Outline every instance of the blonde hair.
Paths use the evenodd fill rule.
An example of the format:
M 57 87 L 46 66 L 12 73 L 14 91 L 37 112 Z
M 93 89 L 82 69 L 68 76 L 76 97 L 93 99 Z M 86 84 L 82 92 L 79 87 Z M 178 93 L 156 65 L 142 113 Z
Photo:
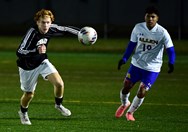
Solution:
M 35 22 L 37 22 L 41 16 L 43 19 L 45 16 L 49 16 L 50 17 L 52 22 L 53 22 L 55 18 L 54 17 L 53 13 L 49 10 L 43 9 L 42 9 L 36 13 L 34 19 Z

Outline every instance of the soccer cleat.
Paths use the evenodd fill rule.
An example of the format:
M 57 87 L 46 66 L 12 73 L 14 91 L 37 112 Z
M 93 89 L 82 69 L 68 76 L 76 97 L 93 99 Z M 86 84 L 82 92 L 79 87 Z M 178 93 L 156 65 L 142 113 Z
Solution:
M 60 111 L 62 115 L 66 116 L 70 116 L 71 115 L 71 111 L 66 108 L 65 107 L 61 105 L 56 105 L 55 103 L 55 108 Z
M 29 119 L 28 113 L 27 112 L 23 113 L 20 111 L 18 111 L 18 113 L 20 117 L 21 123 L 24 125 L 31 125 L 31 123 Z
M 127 112 L 125 116 L 126 116 L 128 122 L 129 121 L 135 121 L 135 118 L 133 117 L 133 113 Z
M 116 112 L 115 115 L 116 118 L 120 118 L 124 113 L 126 109 L 130 106 L 130 104 L 132 103 L 128 102 L 127 105 L 124 106 L 124 105 L 119 106 L 119 107 Z

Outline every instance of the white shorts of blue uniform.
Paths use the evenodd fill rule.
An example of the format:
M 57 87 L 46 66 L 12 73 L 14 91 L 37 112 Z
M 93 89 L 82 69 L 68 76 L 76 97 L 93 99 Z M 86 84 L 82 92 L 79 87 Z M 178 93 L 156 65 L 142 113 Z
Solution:
M 53 73 L 56 73 L 57 71 L 55 67 L 50 63 L 48 59 L 45 59 L 38 67 L 32 70 L 25 70 L 19 67 L 19 73 L 20 77 L 21 89 L 25 92 L 31 92 L 35 91 L 37 83 L 37 82 L 39 75 L 41 75 L 45 81 L 46 79 L 47 81 L 47 76 Z

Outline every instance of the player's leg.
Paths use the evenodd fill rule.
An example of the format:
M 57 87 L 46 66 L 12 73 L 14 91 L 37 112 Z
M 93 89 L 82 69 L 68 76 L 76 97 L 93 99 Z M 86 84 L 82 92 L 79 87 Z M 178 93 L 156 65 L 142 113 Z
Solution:
M 52 84 L 54 87 L 55 104 L 55 108 L 61 112 L 62 114 L 62 115 L 66 116 L 70 116 L 71 114 L 70 110 L 69 110 L 62 105 L 64 92 L 64 85 L 63 81 L 61 77 L 54 66 L 50 63 L 48 59 L 44 60 L 42 64 L 44 64 L 40 67 L 41 69 L 40 74 L 42 75 L 45 80 L 49 80 Z
M 30 103 L 34 96 L 34 92 L 37 84 L 38 72 L 37 73 L 35 68 L 35 70 L 27 71 L 20 68 L 19 67 L 20 81 L 21 85 L 21 89 L 24 91 L 22 96 L 20 100 L 20 110 L 18 111 L 21 121 L 21 123 L 27 125 L 31 125 L 31 123 L 29 119 L 28 112 L 28 108 Z
M 130 79 L 129 81 L 126 77 L 124 81 L 124 86 L 122 90 L 120 92 L 120 97 L 122 105 L 126 105 L 129 101 L 130 92 L 133 87 L 135 83 L 133 83 Z
M 130 97 L 130 92 L 134 85 L 139 79 L 139 73 L 137 71 L 136 66 L 135 68 L 132 64 L 129 69 L 127 75 L 126 73 L 126 77 L 124 81 L 124 85 L 120 92 L 120 96 L 121 104 L 118 109 L 117 109 L 115 114 L 116 118 L 117 118 L 121 117 L 124 113 L 124 111 L 130 106 L 129 95 Z
M 54 88 L 55 101 L 56 105 L 55 103 L 55 108 L 59 110 L 62 114 L 62 115 L 66 116 L 70 116 L 71 114 L 70 110 L 69 110 L 63 106 L 62 105 L 63 100 L 64 88 L 64 84 L 62 79 L 58 72 L 54 72 L 56 73 L 51 73 L 51 74 L 47 76 L 47 79 L 53 84 Z
M 120 90 L 120 98 L 121 104 L 116 111 L 115 116 L 116 118 L 120 118 L 124 113 L 125 111 L 130 105 L 129 97 L 131 88 L 135 85 L 129 80 L 125 79 L 124 83 L 124 87 Z
M 40 73 L 43 77 L 45 80 L 49 80 L 52 84 L 54 87 L 55 104 L 55 108 L 59 110 L 62 114 L 62 115 L 66 116 L 70 116 L 71 114 L 70 110 L 69 110 L 63 106 L 62 106 L 64 91 L 64 84 L 62 79 L 55 67 L 50 63 L 48 59 L 47 59 L 45 60 L 44 60 L 42 64 Z
M 51 74 L 47 76 L 47 79 L 53 84 L 54 88 L 54 95 L 56 99 L 57 97 L 56 101 L 56 104 L 60 105 L 62 102 L 62 100 L 64 92 L 64 85 L 63 81 L 58 72 L 54 73 L 51 73 Z M 60 99 L 61 99 L 61 101 L 57 100 Z
M 49 80 L 52 84 L 54 87 L 54 93 L 56 104 L 60 105 L 61 104 L 63 100 L 64 88 L 64 84 L 62 79 L 55 67 L 50 63 L 48 59 L 47 59 L 43 61 L 41 66 L 40 67 L 40 74 L 43 76 L 44 80 Z
M 30 103 L 34 96 L 34 92 L 24 92 L 21 98 L 20 103 L 20 104 L 22 108 L 26 108 L 27 109 Z M 23 111 L 24 111 L 24 110 L 23 109 Z M 25 112 L 26 112 L 26 111 L 25 110 Z
M 134 98 L 131 105 L 128 110 L 126 114 L 126 116 L 127 120 L 134 121 L 135 121 L 135 118 L 133 117 L 133 113 L 140 107 L 144 100 L 145 96 L 147 92 L 147 86 L 142 83 L 141 83 L 139 87 L 139 89 L 136 96 Z
M 137 94 L 134 98 L 131 105 L 128 110 L 126 114 L 126 116 L 127 120 L 134 121 L 135 121 L 135 118 L 133 116 L 134 112 L 141 106 L 148 91 L 151 87 L 154 82 L 155 82 L 157 78 L 159 73 L 154 72 L 144 71 L 142 69 L 143 76 L 144 76 L 141 80 L 141 81 Z
M 21 120 L 21 123 L 25 125 L 31 125 L 31 123 L 29 119 L 28 113 L 27 110 L 28 112 L 28 107 L 34 95 L 34 93 L 32 92 L 24 92 L 24 93 L 21 98 L 20 103 L 20 110 L 18 112 L 19 115 Z

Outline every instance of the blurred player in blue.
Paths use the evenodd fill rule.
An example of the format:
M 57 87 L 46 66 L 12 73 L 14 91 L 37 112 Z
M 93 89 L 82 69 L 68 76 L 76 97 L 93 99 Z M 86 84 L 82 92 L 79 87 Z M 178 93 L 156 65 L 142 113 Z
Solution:
M 124 113 L 126 109 L 128 109 L 125 116 L 128 121 L 136 121 L 133 115 L 136 110 L 140 107 L 143 102 L 147 92 L 148 92 L 151 87 L 156 80 L 160 72 L 162 64 L 163 52 L 164 48 L 166 49 L 169 61 L 168 62 L 169 69 L 167 73 L 172 73 L 174 69 L 175 57 L 175 52 L 172 40 L 167 30 L 157 23 L 159 18 L 159 14 L 158 9 L 153 6 L 151 6 L 146 9 L 145 16 L 145 22 L 140 23 L 136 24 L 131 34 L 130 41 L 121 60 L 119 61 L 118 66 L 118 70 L 120 70 L 121 66 L 126 63 L 131 55 L 135 48 L 135 51 L 132 57 L 130 68 L 129 68 L 124 81 L 124 85 L 120 92 L 121 105 L 120 105 L 115 114 L 116 118 L 120 118 Z M 134 85 L 140 81 L 140 84 L 137 93 L 132 102 L 132 104 L 129 100 L 130 92 Z
M 37 81 L 40 74 L 42 76 L 44 80 L 48 80 L 53 86 L 54 88 L 55 104 L 55 108 L 59 111 L 60 111 L 62 115 L 66 116 L 70 116 L 71 115 L 71 111 L 63 106 L 62 104 L 63 100 L 64 88 L 64 83 L 60 75 L 56 69 L 48 59 L 47 53 L 46 52 L 49 41 L 51 37 L 55 36 L 62 35 L 67 32 L 71 33 L 72 34 L 77 35 L 79 31 L 75 29 L 68 27 L 63 26 L 59 26 L 51 23 L 54 21 L 54 16 L 50 10 L 48 10 L 42 9 L 36 13 L 34 19 L 36 23 L 36 25 L 30 28 L 29 29 L 25 35 L 17 50 L 17 65 L 19 69 L 21 88 L 23 92 L 23 94 L 20 101 L 20 109 L 18 113 L 19 113 L 20 119 L 22 124 L 27 125 L 31 125 L 31 123 L 28 115 L 28 111 L 29 105 L 32 100 L 33 99 L 37 84 Z

